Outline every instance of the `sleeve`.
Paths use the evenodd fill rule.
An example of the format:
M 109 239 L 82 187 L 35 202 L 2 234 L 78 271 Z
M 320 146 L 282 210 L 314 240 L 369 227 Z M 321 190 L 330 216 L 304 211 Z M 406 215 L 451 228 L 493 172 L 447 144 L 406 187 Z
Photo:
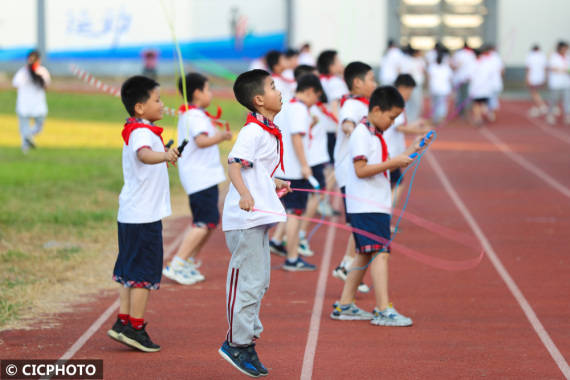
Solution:
M 350 121 L 356 124 L 359 122 L 355 113 L 354 101 L 352 100 L 347 100 L 344 105 L 340 110 L 339 115 L 339 120 L 341 124 L 345 121 Z
M 208 137 L 211 124 L 210 125 L 211 121 L 207 118 L 189 114 L 187 117 L 188 125 L 192 138 L 196 138 L 201 135 L 206 135 Z
M 329 93 L 327 94 L 329 102 L 340 99 L 344 95 L 348 93 L 349 92 L 347 87 L 345 83 L 342 79 L 334 77 L 329 82 Z
M 129 138 L 129 143 L 128 145 L 133 152 L 137 153 L 141 149 L 145 147 L 151 149 L 153 140 L 152 132 L 146 128 L 139 128 L 134 130 L 131 134 Z
M 350 152 L 353 162 L 360 160 L 364 160 L 368 161 L 368 155 L 369 155 L 367 142 L 370 137 L 371 136 L 367 136 L 368 131 L 363 127 L 359 125 L 352 133 L 349 139 L 349 146 Z
M 14 76 L 12 83 L 13 87 L 17 88 L 21 86 L 23 84 L 24 80 L 24 75 L 25 75 L 23 70 L 22 68 L 18 70 Z
M 298 134 L 305 135 L 308 131 L 310 124 L 310 116 L 305 106 L 301 105 L 297 105 L 289 108 L 288 123 L 287 128 L 291 135 Z
M 255 153 L 257 149 L 257 142 L 259 134 L 256 129 L 260 129 L 259 127 L 252 125 L 247 125 L 241 129 L 237 137 L 237 139 L 228 157 L 228 164 L 235 163 L 240 163 L 245 168 L 251 168 L 255 159 Z

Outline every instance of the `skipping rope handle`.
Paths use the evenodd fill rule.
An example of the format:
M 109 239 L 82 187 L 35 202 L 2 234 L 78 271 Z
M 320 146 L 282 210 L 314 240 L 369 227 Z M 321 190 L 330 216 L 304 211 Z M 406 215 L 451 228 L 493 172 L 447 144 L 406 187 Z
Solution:
M 422 138 L 419 144 L 419 147 L 422 148 L 427 144 L 426 139 L 430 139 L 435 135 L 435 131 L 431 130 L 433 131 L 428 132 L 427 135 Z M 418 156 L 418 154 L 417 152 L 410 154 L 409 158 L 414 159 Z
M 179 156 L 181 156 L 183 151 L 185 147 L 188 143 L 189 142 L 188 139 L 184 139 L 180 146 L 178 148 Z

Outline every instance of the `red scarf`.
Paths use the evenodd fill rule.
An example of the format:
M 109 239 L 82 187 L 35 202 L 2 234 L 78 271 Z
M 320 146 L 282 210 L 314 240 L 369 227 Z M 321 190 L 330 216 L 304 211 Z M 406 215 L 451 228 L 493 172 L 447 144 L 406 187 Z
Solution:
M 369 99 L 366 98 L 362 96 L 358 96 L 351 94 L 346 94 L 341 98 L 340 103 L 341 107 L 343 106 L 347 99 L 353 99 L 361 102 L 368 106 L 369 104 Z
M 208 118 L 210 119 L 213 124 L 219 127 L 225 127 L 227 131 L 230 131 L 229 124 L 226 120 L 226 122 L 219 120 L 222 114 L 222 110 L 220 106 L 217 106 L 217 112 L 215 116 L 210 114 L 209 112 L 199 107 L 192 105 L 183 104 L 178 108 L 179 116 L 190 110 L 197 109 L 205 113 Z
M 334 75 L 332 74 L 320 74 L 319 77 L 319 79 L 324 80 L 322 79 L 327 80 L 331 79 Z
M 387 160 L 388 156 L 388 150 L 387 145 L 383 137 L 382 133 L 377 130 L 374 126 L 373 127 L 367 118 L 368 117 L 364 117 L 361 121 L 361 123 L 365 125 L 371 133 L 375 135 L 380 141 L 382 149 L 381 158 L 383 163 Z M 387 179 L 388 175 L 387 171 L 382 172 Z
M 331 112 L 327 109 L 323 102 L 319 102 L 316 104 L 317 106 L 323 114 L 330 118 L 331 120 L 337 124 L 338 124 L 338 118 Z
M 297 82 L 293 79 L 286 78 L 280 74 L 273 73 L 270 75 L 274 78 L 278 78 L 289 84 L 295 83 Z
M 128 144 L 131 133 L 136 129 L 141 128 L 146 128 L 151 131 L 161 139 L 163 146 L 164 142 L 162 136 L 163 128 L 156 126 L 151 123 L 145 123 L 142 119 L 132 118 L 128 118 L 126 122 L 122 131 L 122 136 L 124 141 L 127 146 Z
M 279 157 L 279 161 L 277 165 L 271 174 L 271 178 L 279 166 L 281 166 L 281 171 L 285 172 L 283 164 L 283 146 L 282 135 L 280 129 L 270 120 L 259 114 L 255 113 L 249 113 L 247 117 L 246 122 L 244 126 L 250 123 L 255 123 L 259 125 L 263 129 L 272 135 L 277 139 L 278 143 Z

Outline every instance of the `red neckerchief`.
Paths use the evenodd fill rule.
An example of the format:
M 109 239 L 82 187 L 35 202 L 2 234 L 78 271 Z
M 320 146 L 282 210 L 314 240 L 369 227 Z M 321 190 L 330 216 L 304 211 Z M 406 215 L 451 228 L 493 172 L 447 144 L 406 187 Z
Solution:
M 279 157 L 279 161 L 277 165 L 271 174 L 271 178 L 279 166 L 281 166 L 281 170 L 285 173 L 283 162 L 283 147 L 282 134 L 279 128 L 270 120 L 266 118 L 262 115 L 255 113 L 249 113 L 247 117 L 246 122 L 244 126 L 250 123 L 254 123 L 258 125 L 263 129 L 272 135 L 277 139 L 278 143 Z
M 382 133 L 377 130 L 374 126 L 373 127 L 367 118 L 368 117 L 364 117 L 361 121 L 361 123 L 365 125 L 371 133 L 375 135 L 380 141 L 382 149 L 381 158 L 383 163 L 387 160 L 388 156 L 388 150 L 387 145 L 383 137 Z M 387 171 L 382 172 L 387 179 L 388 177 Z
M 217 112 L 215 116 L 210 114 L 209 112 L 202 108 L 192 105 L 183 104 L 178 108 L 179 116 L 190 110 L 197 109 L 203 112 L 211 121 L 215 125 L 219 127 L 225 127 L 227 131 L 230 131 L 229 124 L 226 120 L 225 124 L 223 121 L 219 120 L 222 114 L 222 110 L 220 106 L 217 106 Z
M 319 79 L 324 80 L 322 79 L 328 80 L 330 79 L 335 75 L 331 74 L 320 74 L 319 77 Z
M 343 106 L 347 99 L 353 99 L 361 102 L 368 106 L 369 104 L 369 99 L 366 98 L 362 96 L 358 96 L 351 94 L 344 94 L 340 101 L 341 108 Z
M 306 106 L 304 102 L 301 101 L 294 97 L 290 100 L 290 103 L 299 103 L 303 104 L 306 108 L 310 118 L 311 118 L 311 122 L 312 124 L 312 120 L 310 111 L 309 107 Z M 312 130 L 312 129 L 309 125 L 309 132 L 308 130 L 309 140 L 309 147 L 311 143 L 311 140 L 313 139 Z
M 146 128 L 153 132 L 153 133 L 159 137 L 163 145 L 164 145 L 162 136 L 163 128 L 157 126 L 145 120 L 136 118 L 127 118 L 126 122 L 122 131 L 122 136 L 124 141 L 127 146 L 128 144 L 131 133 L 136 129 L 141 128 Z
M 273 73 L 270 75 L 274 78 L 278 78 L 282 80 L 287 83 L 291 84 L 297 82 L 293 79 L 286 78 L 280 74 Z
M 322 113 L 331 119 L 334 123 L 338 124 L 338 118 L 331 112 L 327 109 L 323 102 L 318 102 L 316 105 Z

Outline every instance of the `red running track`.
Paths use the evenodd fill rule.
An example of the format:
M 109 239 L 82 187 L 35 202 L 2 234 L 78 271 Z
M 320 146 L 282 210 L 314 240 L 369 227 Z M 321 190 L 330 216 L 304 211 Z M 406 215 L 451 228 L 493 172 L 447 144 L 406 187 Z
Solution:
M 330 276 L 330 270 L 342 257 L 348 233 L 321 227 L 311 242 L 317 254 L 312 261 L 321 265 L 328 237 L 332 267 L 321 276 L 322 298 L 316 297 L 320 273 L 289 273 L 276 269 L 272 271 L 271 286 L 264 300 L 261 317 L 265 330 L 258 344 L 258 352 L 274 379 L 311 378 L 315 379 L 358 378 L 504 378 L 559 379 L 570 376 L 567 363 L 570 358 L 570 282 L 567 277 L 570 270 L 570 199 L 498 148 L 485 132 L 456 122 L 439 130 L 429 158 L 425 157 L 418 171 L 409 206 L 411 212 L 442 225 L 473 235 L 473 221 L 521 295 L 517 299 L 491 260 L 486 257 L 477 268 L 462 272 L 447 272 L 434 269 L 393 252 L 390 273 L 390 293 L 397 309 L 414 319 L 414 326 L 409 328 L 376 327 L 364 322 L 341 322 L 328 319 L 332 304 L 340 294 L 342 283 Z M 147 315 L 149 333 L 163 348 L 160 353 L 147 354 L 134 351 L 109 339 L 105 333 L 115 319 L 115 310 L 74 354 L 73 358 L 104 359 L 105 379 L 236 378 L 241 376 L 217 354 L 217 350 L 225 335 L 225 279 L 228 257 L 222 232 L 216 232 L 201 256 L 207 281 L 187 288 L 164 279 L 161 290 L 152 294 Z M 570 188 L 568 142 L 559 136 L 570 136 L 570 128 L 555 126 L 556 133 L 549 133 L 524 116 L 526 103 L 506 101 L 497 121 L 487 129 L 507 147 L 565 188 Z M 58 315 L 61 326 L 52 329 L 0 332 L 0 358 L 61 358 L 117 299 L 114 292 L 94 297 L 70 313 Z M 478 252 L 428 232 L 404 220 L 397 238 L 399 243 L 437 257 L 459 260 L 475 257 Z M 167 254 L 174 249 L 190 219 L 180 218 L 166 221 L 165 240 Z M 372 293 L 358 296 L 357 303 L 368 310 L 374 306 Z M 304 355 L 311 326 L 314 346 L 315 355 Z M 458 209 L 449 192 L 454 190 L 467 211 Z M 323 311 L 310 322 L 315 300 Z M 446 187 L 435 169 L 439 164 L 449 183 Z M 520 305 L 526 301 L 535 319 Z M 273 264 L 276 268 L 282 260 L 273 257 Z M 544 330 L 536 331 L 536 320 Z M 466 220 L 466 212 L 472 217 L 471 224 Z

